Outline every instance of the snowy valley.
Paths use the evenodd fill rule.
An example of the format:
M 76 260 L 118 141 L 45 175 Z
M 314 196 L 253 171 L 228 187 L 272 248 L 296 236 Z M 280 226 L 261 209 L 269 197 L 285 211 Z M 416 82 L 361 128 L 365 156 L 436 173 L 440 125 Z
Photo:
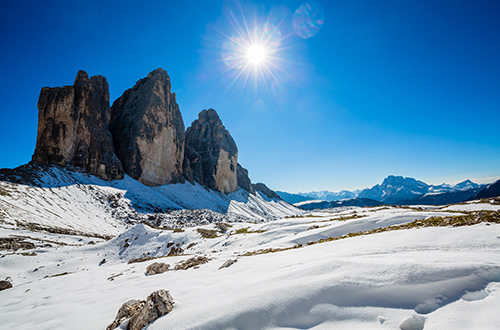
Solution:
M 189 183 L 149 188 L 130 178 L 106 182 L 90 175 L 53 167 L 47 169 L 31 184 L 0 181 L 0 231 L 3 238 L 0 262 L 0 278 L 8 277 L 14 287 L 0 292 L 0 324 L 7 329 L 104 329 L 111 324 L 120 306 L 129 299 L 145 299 L 153 290 L 168 290 L 174 301 L 173 310 L 150 324 L 147 329 L 334 329 L 496 329 L 500 321 L 496 310 L 500 302 L 500 200 L 490 199 L 446 206 L 376 207 L 348 207 L 305 213 L 282 201 L 273 200 L 259 193 L 253 195 L 241 190 L 226 196 Z M 169 264 L 169 270 L 157 275 L 146 274 L 148 266 L 156 262 Z M 185 261 L 201 258 L 203 262 L 190 264 Z M 13 238 L 9 248 L 4 238 Z M 126 330 L 127 319 L 119 327 Z

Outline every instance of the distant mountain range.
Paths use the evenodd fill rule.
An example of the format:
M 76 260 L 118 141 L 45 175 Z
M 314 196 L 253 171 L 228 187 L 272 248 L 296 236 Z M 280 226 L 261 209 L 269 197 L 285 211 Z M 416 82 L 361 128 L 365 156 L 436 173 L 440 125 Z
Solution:
M 382 183 L 367 189 L 351 191 L 343 190 L 339 192 L 321 191 L 293 194 L 281 191 L 275 191 L 282 199 L 292 204 L 301 203 L 298 206 L 305 209 L 318 208 L 327 208 L 331 207 L 352 205 L 359 206 L 371 206 L 376 203 L 380 205 L 386 204 L 407 205 L 444 205 L 452 203 L 457 203 L 472 199 L 478 198 L 491 197 L 500 195 L 500 181 L 487 185 L 482 185 L 475 183 L 468 179 L 454 185 L 447 184 L 435 185 L 430 185 L 422 181 L 407 177 L 391 175 L 384 179 Z M 306 201 L 312 201 L 307 204 Z

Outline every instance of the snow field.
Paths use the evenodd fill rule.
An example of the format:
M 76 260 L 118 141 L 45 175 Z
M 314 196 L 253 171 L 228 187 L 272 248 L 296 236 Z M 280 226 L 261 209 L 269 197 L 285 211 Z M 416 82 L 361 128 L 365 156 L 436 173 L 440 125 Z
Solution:
M 0 293 L 0 324 L 10 329 L 103 329 L 112 321 L 121 304 L 130 299 L 145 299 L 153 290 L 168 289 L 175 300 L 174 311 L 149 325 L 148 329 L 397 329 L 411 330 L 422 329 L 497 329 L 500 317 L 494 310 L 499 306 L 500 256 L 500 225 L 483 223 L 476 226 L 427 228 L 395 231 L 350 238 L 280 252 L 243 257 L 242 253 L 269 247 L 289 247 L 304 241 L 355 230 L 406 222 L 437 215 L 457 215 L 436 210 L 417 211 L 410 208 L 352 208 L 335 212 L 315 212 L 308 216 L 289 218 L 263 223 L 233 223 L 228 232 L 212 239 L 202 238 L 196 228 L 215 229 L 213 224 L 177 232 L 154 229 L 141 223 L 109 241 L 98 244 L 41 249 L 36 256 L 8 255 L 0 259 L 0 277 L 11 276 L 15 287 Z M 194 269 L 172 271 L 152 276 L 145 276 L 146 266 L 154 262 L 166 262 L 172 265 L 198 254 L 205 254 L 211 261 Z M 163 258 L 140 263 L 127 264 L 128 259 L 149 253 L 155 256 L 164 255 L 168 242 L 179 243 L 188 255 Z M 239 260 L 228 268 L 218 269 L 226 260 L 235 258 Z M 236 234 L 242 227 L 259 233 Z M 362 217 L 339 221 L 330 219 L 350 218 L 355 214 Z M 61 241 L 76 242 L 59 235 Z M 326 227 L 309 229 L 313 224 Z M 186 249 L 190 243 L 197 243 L 193 248 Z M 66 272 L 71 274 L 45 278 Z M 103 257 L 108 261 L 99 266 Z

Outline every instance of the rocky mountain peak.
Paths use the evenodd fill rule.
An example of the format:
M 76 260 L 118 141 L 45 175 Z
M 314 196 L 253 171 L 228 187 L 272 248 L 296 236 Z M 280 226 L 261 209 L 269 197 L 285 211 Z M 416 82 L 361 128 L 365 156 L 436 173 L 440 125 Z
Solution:
M 110 114 L 109 97 L 109 88 L 106 79 L 101 76 L 89 77 L 85 71 L 79 71 L 73 86 L 68 86 L 51 88 L 47 87 L 41 89 L 38 105 L 39 115 L 36 148 L 31 161 L 42 164 L 70 165 L 84 169 L 88 172 L 107 180 L 124 178 L 121 164 L 114 152 L 111 136 L 108 130 Z
M 85 83 L 89 82 L 89 78 L 87 72 L 83 70 L 79 70 L 75 79 L 74 84 L 75 86 L 80 83 Z
M 39 111 L 39 123 L 36 149 L 32 159 L 34 163 L 74 166 L 105 179 L 121 179 L 125 173 L 144 184 L 152 186 L 174 183 L 183 183 L 186 178 L 192 183 L 196 182 L 210 189 L 227 194 L 236 191 L 239 186 L 251 193 L 254 192 L 247 170 L 237 163 L 238 149 L 235 142 L 214 109 L 207 109 L 200 112 L 198 117 L 186 131 L 175 94 L 171 92 L 170 78 L 164 69 L 159 68 L 152 71 L 144 78 L 138 80 L 134 86 L 123 93 L 110 108 L 109 97 L 109 88 L 106 78 L 102 76 L 89 76 L 84 70 L 78 71 L 73 85 L 53 88 L 46 87 L 42 89 L 38 105 Z
M 238 188 L 237 171 L 237 158 L 238 150 L 236 144 L 231 136 L 222 123 L 217 113 L 214 109 L 208 109 L 200 112 L 198 119 L 193 122 L 186 132 L 186 146 L 190 148 L 187 160 L 192 163 L 196 162 L 200 164 L 196 171 L 192 168 L 192 175 L 199 178 L 201 184 L 213 190 L 225 193 L 235 192 Z
M 134 87 L 124 92 L 122 96 L 115 101 L 112 105 L 110 130 L 113 136 L 113 140 L 118 158 L 121 160 L 125 173 L 147 185 L 164 185 L 162 184 L 184 182 L 183 169 L 185 132 L 183 119 L 178 105 L 175 99 L 175 95 L 171 93 L 171 86 L 170 79 L 166 71 L 160 68 L 149 73 L 147 77 L 138 81 Z
M 168 79 L 169 79 L 169 77 L 167 71 L 162 68 L 157 68 L 149 73 L 147 77 L 150 78 L 157 76 L 160 77 L 164 77 Z

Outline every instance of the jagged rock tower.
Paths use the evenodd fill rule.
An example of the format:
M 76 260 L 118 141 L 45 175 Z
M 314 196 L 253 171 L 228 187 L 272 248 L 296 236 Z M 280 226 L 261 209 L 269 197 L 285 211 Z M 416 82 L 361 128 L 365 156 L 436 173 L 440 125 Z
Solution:
M 42 89 L 38 103 L 39 115 L 37 146 L 31 162 L 46 164 L 69 165 L 81 168 L 92 174 L 108 180 L 123 178 L 125 173 L 144 184 L 152 186 L 174 183 L 183 183 L 186 179 L 192 183 L 197 182 L 207 188 L 226 194 L 236 191 L 240 187 L 252 193 L 254 189 L 248 176 L 248 171 L 237 163 L 238 150 L 235 142 L 222 123 L 216 111 L 212 109 L 201 111 L 197 120 L 185 131 L 184 124 L 176 98 L 175 93 L 171 93 L 171 81 L 166 71 L 160 68 L 149 73 L 147 77 L 138 81 L 133 88 L 127 90 L 113 104 L 110 109 L 108 83 L 103 76 L 94 76 L 89 79 L 87 72 L 79 71 L 73 86 L 68 86 Z
M 189 160 L 193 179 L 207 188 L 227 194 L 238 190 L 237 167 L 237 162 L 238 150 L 236 144 L 231 136 L 222 123 L 217 113 L 214 109 L 210 109 L 201 111 L 197 120 L 196 119 L 186 131 L 186 158 Z
M 31 162 L 47 164 L 70 165 L 84 169 L 88 172 L 107 180 L 124 178 L 121 164 L 114 152 L 111 135 L 108 130 L 110 117 L 109 88 L 105 76 L 92 76 L 90 79 L 85 71 L 79 71 L 73 86 L 68 86 L 51 88 L 46 87 L 41 90 L 38 105 L 39 115 L 36 148 Z
M 183 120 L 176 100 L 175 93 L 171 93 L 171 86 L 170 79 L 166 71 L 160 68 L 149 73 L 147 77 L 138 81 L 133 88 L 126 91 L 112 104 L 110 130 L 112 134 L 116 153 L 122 163 L 125 173 L 147 185 L 163 185 L 169 183 L 184 183 L 183 168 L 185 134 Z

